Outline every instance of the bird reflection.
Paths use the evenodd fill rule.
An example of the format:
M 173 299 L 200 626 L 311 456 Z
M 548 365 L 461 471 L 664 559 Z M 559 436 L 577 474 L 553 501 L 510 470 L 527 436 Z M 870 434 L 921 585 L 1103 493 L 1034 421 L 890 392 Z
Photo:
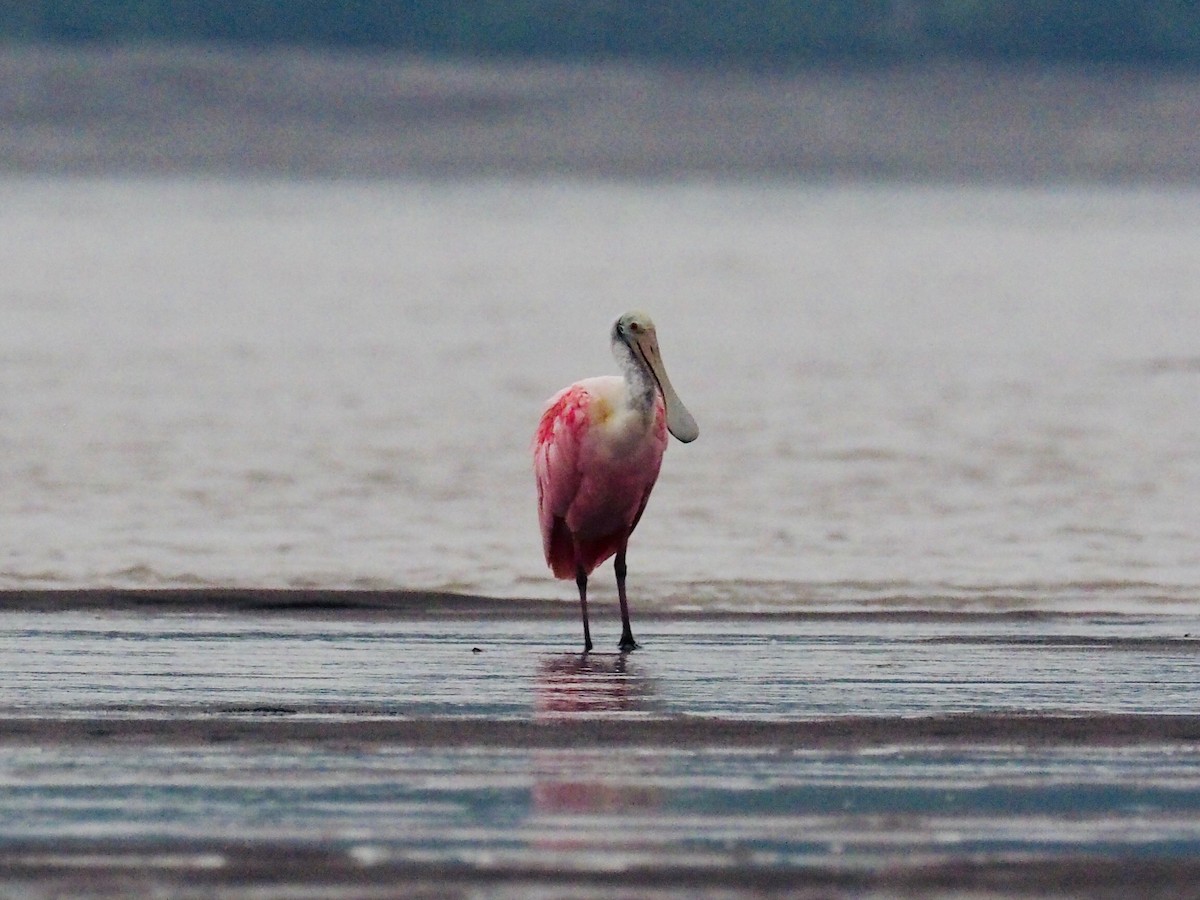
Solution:
M 550 656 L 542 660 L 537 673 L 535 709 L 538 717 L 602 713 L 650 711 L 653 692 L 649 680 L 629 664 L 627 654 L 608 655 L 591 653 Z
M 538 751 L 535 755 L 540 776 L 533 788 L 533 807 L 539 815 L 568 816 L 558 823 L 554 837 L 537 842 L 545 850 L 579 849 L 591 840 L 584 834 L 574 835 L 572 823 L 583 821 L 575 818 L 586 814 L 641 813 L 661 807 L 661 790 L 645 782 L 645 776 L 659 765 L 657 754 L 634 747 L 607 748 L 580 746 L 567 749 Z M 609 655 L 590 653 L 546 657 L 539 665 L 536 683 L 535 717 L 542 719 L 623 717 L 655 711 L 653 682 L 624 654 Z

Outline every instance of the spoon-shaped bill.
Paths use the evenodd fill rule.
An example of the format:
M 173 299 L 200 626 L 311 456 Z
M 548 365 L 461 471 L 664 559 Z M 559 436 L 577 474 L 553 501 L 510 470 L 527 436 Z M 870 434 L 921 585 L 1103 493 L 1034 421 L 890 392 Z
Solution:
M 684 443 L 692 442 L 699 436 L 699 429 L 695 420 L 676 393 L 668 377 L 655 339 L 647 334 L 637 341 L 638 349 L 659 386 L 664 400 L 666 415 L 667 428 L 674 437 Z

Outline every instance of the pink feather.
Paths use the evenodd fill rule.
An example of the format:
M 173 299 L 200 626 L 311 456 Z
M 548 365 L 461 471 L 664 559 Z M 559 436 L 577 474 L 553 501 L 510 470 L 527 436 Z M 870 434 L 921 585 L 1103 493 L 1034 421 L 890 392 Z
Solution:
M 619 377 L 606 376 L 579 381 L 549 399 L 534 436 L 534 469 L 537 483 L 539 517 L 546 561 L 557 578 L 575 578 L 578 566 L 588 573 L 622 548 L 637 525 L 658 475 L 668 439 L 663 398 L 656 397 L 653 422 L 636 441 L 616 443 L 618 436 L 598 423 L 603 417 L 596 405 L 609 403 L 607 397 L 625 384 Z

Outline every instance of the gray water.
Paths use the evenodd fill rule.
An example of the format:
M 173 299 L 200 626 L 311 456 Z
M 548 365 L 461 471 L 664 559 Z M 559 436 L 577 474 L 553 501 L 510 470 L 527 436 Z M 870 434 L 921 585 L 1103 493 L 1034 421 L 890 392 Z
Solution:
M 0 871 L 0 884 L 17 896 L 143 894 L 255 896 L 256 877 L 287 896 L 336 891 L 323 877 L 398 892 L 422 876 L 478 879 L 492 895 L 524 895 L 523 879 L 606 898 L 653 885 L 749 888 L 773 877 L 819 885 L 818 873 L 909 873 L 927 896 L 949 888 L 935 867 L 956 862 L 984 868 L 1013 862 L 1065 865 L 1076 896 L 1089 896 L 1087 874 L 1103 857 L 1146 866 L 1193 865 L 1200 846 L 1200 747 L 1165 730 L 1098 730 L 1091 741 L 1070 737 L 1069 723 L 1099 716 L 1182 716 L 1192 722 L 1200 679 L 1200 619 L 1180 616 L 902 617 L 726 617 L 719 622 L 648 617 L 639 624 L 644 648 L 632 655 L 564 653 L 577 634 L 565 625 L 513 617 L 480 623 L 461 618 L 337 622 L 276 616 L 48 613 L 0 616 Z M 1006 733 L 921 732 L 922 718 L 951 722 L 956 712 L 1009 723 Z M 991 875 L 995 895 L 1022 894 L 1002 867 Z M 843 724 L 823 740 L 799 724 Z M 875 720 L 883 731 L 858 731 L 853 718 Z M 231 882 L 240 889 L 218 895 L 213 885 Z M 1161 886 L 1161 868 L 1142 872 Z
M 395 860 L 454 863 L 486 870 L 523 865 L 571 873 L 685 865 L 715 871 L 829 865 L 848 867 L 938 861 L 973 854 L 1004 856 L 1111 852 L 1139 858 L 1185 857 L 1200 852 L 1200 761 L 1194 749 L 1055 748 L 1029 753 L 1007 748 L 890 747 L 870 750 L 756 751 L 658 749 L 580 750 L 371 748 L 354 754 L 311 752 L 299 756 L 272 748 L 138 749 L 72 747 L 0 751 L 0 793 L 5 809 L 0 845 L 24 840 L 105 841 L 322 841 L 364 866 Z M 125 851 L 153 869 L 152 858 L 131 848 Z M 120 865 L 120 849 L 107 858 Z
M 1081 897 L 1101 856 L 1130 884 L 1192 884 L 1199 841 L 1200 769 L 1194 736 L 1200 584 L 1200 190 L 818 186 L 781 182 L 111 180 L 7 178 L 0 193 L 0 589 L 235 586 L 432 589 L 565 600 L 561 620 L 514 602 L 511 614 L 243 614 L 5 610 L 0 622 L 0 870 L 15 896 L 152 894 L 250 896 L 374 885 L 376 897 L 448 872 L 488 896 L 568 895 L 632 896 L 622 885 L 745 890 L 820 871 L 867 873 L 867 888 L 944 863 L 1013 867 L 992 886 L 1063 859 Z M 611 319 L 632 306 L 654 314 L 673 381 L 702 426 L 699 442 L 673 446 L 629 557 L 638 653 L 580 660 L 573 586 L 552 581 L 541 560 L 527 445 L 543 399 L 575 378 L 612 371 L 605 340 Z M 608 577 L 596 578 L 593 629 L 600 649 L 612 650 L 618 630 Z M 921 730 L 959 714 L 1003 728 L 986 736 Z M 560 746 L 537 729 L 581 724 L 584 745 Z M 1112 717 L 1147 717 L 1142 733 L 1106 735 Z M 801 737 L 843 727 L 843 739 L 807 746 Z M 957 889 L 935 871 L 927 885 Z
M 1177 609 L 1200 591 L 1200 195 L 1192 189 L 840 187 L 779 183 L 436 182 L 323 182 L 6 178 L 0 192 L 0 587 L 239 585 L 438 588 L 504 596 L 571 597 L 543 568 L 527 446 L 542 400 L 573 379 L 614 370 L 606 344 L 610 320 L 631 306 L 653 313 L 675 385 L 702 425 L 698 443 L 673 446 L 629 559 L 635 602 L 644 607 L 905 604 Z
M 0 621 L 0 716 L 89 719 L 277 714 L 323 719 L 431 719 L 526 720 L 559 714 L 630 718 L 711 718 L 726 721 L 792 721 L 857 716 L 890 718 L 956 714 L 1086 714 L 1194 715 L 1200 690 L 1200 618 L 1174 616 L 1016 620 L 919 620 L 829 619 L 636 620 L 642 651 L 629 655 L 615 653 L 620 623 L 613 611 L 594 617 L 599 654 L 581 671 L 579 627 L 573 615 L 554 621 L 513 618 L 483 622 L 451 618 L 379 622 L 211 615 L 6 613 Z

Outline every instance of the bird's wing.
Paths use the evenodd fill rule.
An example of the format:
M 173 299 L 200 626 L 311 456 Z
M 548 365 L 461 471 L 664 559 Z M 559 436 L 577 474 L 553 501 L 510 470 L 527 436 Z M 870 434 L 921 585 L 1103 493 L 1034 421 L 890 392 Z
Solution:
M 556 557 L 561 555 L 555 535 L 577 494 L 582 480 L 580 464 L 580 447 L 588 427 L 587 406 L 592 397 L 584 386 L 576 384 L 563 390 L 549 400 L 535 432 L 533 451 L 535 476 L 537 481 L 539 517 L 547 561 L 557 570 Z M 573 559 L 565 564 L 574 567 Z

